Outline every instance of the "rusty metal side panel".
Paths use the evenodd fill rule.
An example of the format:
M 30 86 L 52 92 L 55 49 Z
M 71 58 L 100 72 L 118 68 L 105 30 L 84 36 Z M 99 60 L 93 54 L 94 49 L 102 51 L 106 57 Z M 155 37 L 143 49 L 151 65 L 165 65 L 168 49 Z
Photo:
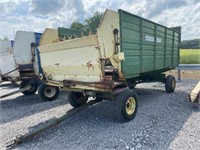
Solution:
M 83 82 L 101 82 L 103 77 L 104 71 L 103 73 L 102 65 L 100 59 L 100 55 L 98 47 L 97 37 L 95 36 L 91 36 L 89 37 L 81 38 L 77 39 L 64 41 L 52 44 L 40 46 L 39 48 L 41 55 L 41 64 L 44 72 L 47 76 L 47 80 L 63 81 L 64 80 Z
M 114 29 L 118 29 L 119 31 L 119 16 L 117 12 L 110 10 L 107 9 L 105 12 L 103 17 L 101 21 L 97 31 L 98 41 L 100 46 L 100 50 L 101 52 L 102 58 L 112 58 L 111 60 L 114 66 L 117 65 L 114 59 L 115 49 L 115 43 L 113 31 Z M 120 36 L 118 33 L 118 38 L 120 38 Z M 119 46 L 118 48 L 120 48 Z
M 120 30 L 119 23 L 119 16 L 118 12 L 107 9 L 106 10 L 98 28 L 97 33 L 99 45 L 100 50 L 102 58 L 107 59 L 109 59 L 114 67 L 114 68 L 118 69 L 120 78 L 123 79 L 124 77 L 121 70 L 121 61 L 125 60 L 124 59 L 124 53 L 121 52 L 119 42 L 120 42 L 120 33 L 119 31 L 116 38 L 118 40 L 116 41 L 115 40 L 115 36 L 113 32 L 115 30 Z M 116 43 L 117 42 L 118 42 L 118 44 Z

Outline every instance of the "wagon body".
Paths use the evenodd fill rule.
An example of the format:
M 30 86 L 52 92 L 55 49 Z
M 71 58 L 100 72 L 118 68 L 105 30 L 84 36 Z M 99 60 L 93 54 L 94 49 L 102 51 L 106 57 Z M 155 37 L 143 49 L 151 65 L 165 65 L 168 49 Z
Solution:
M 42 67 L 44 72 L 44 77 L 46 80 L 46 84 L 65 88 L 69 90 L 80 91 L 85 91 L 90 90 L 94 91 L 111 92 L 117 87 L 121 85 L 127 85 L 131 83 L 135 83 L 141 80 L 156 80 L 163 79 L 162 72 L 175 68 L 179 62 L 179 53 L 180 33 L 174 30 L 155 23 L 121 10 L 117 12 L 109 10 L 106 10 L 98 28 L 96 35 L 90 35 L 82 37 L 45 45 L 39 46 Z
M 52 43 L 55 43 L 60 41 L 58 34 L 58 30 L 56 29 L 48 28 L 47 27 L 41 36 L 39 45 L 41 46 L 44 45 Z
M 39 45 L 40 37 L 42 34 L 40 33 L 24 31 L 17 31 L 16 36 L 16 38 L 13 50 L 14 59 L 15 59 L 17 66 L 18 64 L 20 75 L 20 79 L 23 81 L 28 81 L 32 79 L 35 79 L 42 71 L 40 63 L 40 59 L 39 52 L 37 48 Z
M 120 34 L 121 40 L 120 44 L 121 50 L 125 55 L 125 61 L 122 62 L 122 71 L 126 79 L 127 78 L 131 78 L 136 76 L 140 76 L 142 73 L 146 73 L 156 71 L 162 72 L 176 67 L 179 63 L 179 52 L 180 36 L 180 32 L 173 29 L 168 28 L 150 21 L 129 13 L 119 10 L 120 22 Z
M 13 41 L 5 40 L 1 40 L 0 43 L 0 75 L 1 81 L 15 81 L 19 79 L 19 73 L 17 69 L 16 71 L 15 69 L 17 68 L 17 65 L 13 55 Z M 13 71 L 14 72 L 12 72 L 10 73 L 8 72 Z M 9 73 L 10 74 L 6 74 L 8 73 Z M 15 70 L 15 71 L 14 71 L 13 70 Z
M 39 44 L 40 46 L 49 44 L 53 43 L 57 43 L 57 42 L 71 39 L 80 38 L 86 36 L 90 35 L 89 34 L 89 32 L 85 31 L 78 30 L 76 29 L 72 29 L 60 27 L 57 28 L 59 29 L 46 28 L 42 35 L 40 40 L 40 44 Z

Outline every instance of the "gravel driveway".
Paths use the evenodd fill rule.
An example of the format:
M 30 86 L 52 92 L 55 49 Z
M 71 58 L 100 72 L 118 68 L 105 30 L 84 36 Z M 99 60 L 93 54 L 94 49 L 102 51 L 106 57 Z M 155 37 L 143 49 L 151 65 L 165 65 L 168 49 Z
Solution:
M 135 149 L 150 150 L 180 149 L 187 150 L 200 150 L 200 111 L 199 104 L 191 104 L 188 100 L 188 94 L 198 81 L 194 80 L 185 79 L 181 81 L 178 81 L 176 91 L 171 94 L 166 93 L 164 89 L 164 85 L 160 83 L 148 83 L 137 85 L 135 90 L 139 97 L 139 106 L 137 115 L 132 121 L 125 123 L 120 123 L 116 121 L 113 106 L 113 102 L 109 101 L 104 101 L 71 117 L 60 124 L 55 128 L 46 131 L 32 139 L 30 139 L 14 148 L 15 149 L 19 149 L 48 150 L 52 149 L 61 150 L 65 149 L 76 150 L 116 149 L 135 150 Z M 0 115 L 0 149 L 5 149 L 5 143 L 13 138 L 17 135 L 26 133 L 35 125 L 39 123 L 50 119 L 54 117 L 58 117 L 64 114 L 68 110 L 72 108 L 68 103 L 66 90 L 61 92 L 57 100 L 50 102 L 45 102 L 37 95 L 25 96 L 20 93 L 0 100 L 1 104 Z M 0 88 L 0 96 L 17 89 L 8 84 L 3 84 Z

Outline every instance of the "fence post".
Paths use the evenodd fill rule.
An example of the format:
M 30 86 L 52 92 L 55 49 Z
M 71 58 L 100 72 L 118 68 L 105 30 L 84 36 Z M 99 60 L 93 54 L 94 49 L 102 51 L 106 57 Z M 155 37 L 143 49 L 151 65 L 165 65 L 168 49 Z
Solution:
M 181 70 L 178 66 L 178 80 L 181 80 Z
M 200 64 L 179 64 L 177 68 L 175 69 L 178 70 L 178 80 L 181 80 L 181 70 L 200 70 Z

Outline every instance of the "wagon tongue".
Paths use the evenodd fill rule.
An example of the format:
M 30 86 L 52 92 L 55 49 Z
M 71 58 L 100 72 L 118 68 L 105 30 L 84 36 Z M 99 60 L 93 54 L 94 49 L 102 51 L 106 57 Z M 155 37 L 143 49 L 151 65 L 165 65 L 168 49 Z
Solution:
M 62 116 L 58 118 L 54 118 L 44 122 L 38 124 L 35 130 L 29 132 L 23 135 L 20 135 L 16 136 L 16 138 L 6 143 L 6 148 L 9 149 L 13 147 L 14 147 L 20 143 L 24 142 L 24 141 L 33 137 L 41 133 L 42 132 L 54 127 L 55 127 L 61 122 L 75 114 L 85 109 L 90 107 L 95 104 L 99 102 L 100 101 L 93 100 L 77 108 L 72 108 L 72 109 L 68 111 Z M 34 128 L 36 127 L 31 127 Z
M 189 95 L 188 94 L 190 102 L 195 103 L 195 102 L 199 102 L 200 104 L 200 80 L 195 87 L 193 89 Z
M 25 87 L 20 89 L 16 91 L 14 91 L 10 93 L 0 96 L 0 99 L 13 95 L 21 92 L 27 91 L 31 89 L 31 85 L 30 84 L 26 86 Z

